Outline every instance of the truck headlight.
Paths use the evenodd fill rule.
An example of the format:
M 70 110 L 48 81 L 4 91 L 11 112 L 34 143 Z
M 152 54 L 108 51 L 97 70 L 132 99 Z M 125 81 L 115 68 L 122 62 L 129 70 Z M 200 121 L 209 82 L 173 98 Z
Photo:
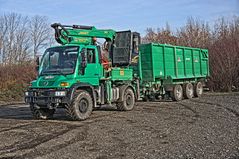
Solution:
M 66 91 L 56 91 L 55 94 L 55 96 L 66 96 Z

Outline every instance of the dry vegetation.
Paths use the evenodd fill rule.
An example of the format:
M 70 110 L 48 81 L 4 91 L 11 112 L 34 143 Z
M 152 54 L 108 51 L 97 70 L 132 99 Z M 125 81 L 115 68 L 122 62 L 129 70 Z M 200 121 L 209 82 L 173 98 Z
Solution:
M 167 23 L 166 28 L 157 29 L 157 31 L 151 28 L 147 28 L 146 35 L 143 39 L 143 42 L 155 42 L 194 47 L 206 48 L 209 49 L 210 63 L 210 68 L 211 76 L 208 83 L 208 85 L 212 91 L 227 91 L 238 90 L 239 86 L 239 17 L 235 17 L 229 20 L 222 18 L 215 22 L 215 26 L 211 27 L 205 22 L 191 18 L 190 17 L 184 27 L 179 28 L 176 32 L 172 32 L 169 25 Z M 47 47 L 53 44 L 53 40 L 52 29 L 48 27 L 50 26 L 46 17 L 39 16 L 29 17 L 23 16 L 19 14 L 12 13 L 10 14 L 0 15 L 0 100 L 19 100 L 22 98 L 23 92 L 29 82 L 30 81 L 35 78 L 36 74 L 34 64 L 34 58 Z
M 23 93 L 25 88 L 27 87 L 31 80 L 35 78 L 36 74 L 36 72 L 34 68 L 34 65 L 31 61 L 19 64 L 5 65 L 1 65 L 0 70 L 0 101 L 8 100 L 12 101 L 17 100 L 17 101 L 22 100 Z

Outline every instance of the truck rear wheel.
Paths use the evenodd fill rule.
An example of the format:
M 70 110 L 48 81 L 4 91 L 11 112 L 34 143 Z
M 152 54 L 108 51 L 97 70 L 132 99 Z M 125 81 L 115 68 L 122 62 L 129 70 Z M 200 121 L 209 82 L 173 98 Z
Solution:
M 183 90 L 184 94 L 184 97 L 187 99 L 191 99 L 193 97 L 194 93 L 194 88 L 192 84 L 190 83 L 186 83 L 184 86 Z
M 135 104 L 135 97 L 134 93 L 132 89 L 128 87 L 124 92 L 123 99 L 124 100 L 116 104 L 118 110 L 124 111 L 128 111 L 133 109 Z
M 203 92 L 203 86 L 201 82 L 197 82 L 194 86 L 194 91 L 195 97 L 201 97 L 201 96 Z
M 91 114 L 93 110 L 93 101 L 91 95 L 86 91 L 81 90 L 76 93 L 75 94 L 70 105 L 66 107 L 67 114 L 74 120 L 84 120 L 88 118 Z
M 179 101 L 183 99 L 183 90 L 181 85 L 175 85 L 172 92 L 171 91 L 171 96 L 174 101 Z
M 32 109 L 33 118 L 36 119 L 44 119 L 44 120 L 48 119 L 52 119 L 53 117 L 53 115 L 55 111 L 55 109 L 41 108 L 32 108 L 31 111 Z

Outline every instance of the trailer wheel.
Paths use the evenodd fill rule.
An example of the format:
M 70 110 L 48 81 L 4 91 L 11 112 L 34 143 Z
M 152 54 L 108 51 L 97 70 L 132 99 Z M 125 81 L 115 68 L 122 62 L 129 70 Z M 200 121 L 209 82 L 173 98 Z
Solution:
M 172 92 L 171 91 L 171 96 L 174 101 L 179 101 L 183 99 L 183 90 L 181 85 L 175 85 Z
M 38 109 L 40 108 L 32 108 L 31 111 L 32 109 L 33 118 L 38 120 L 40 119 L 44 119 L 44 120 L 48 119 L 52 119 L 53 117 L 53 115 L 55 111 L 55 109 L 42 108 Z
M 186 99 L 191 99 L 193 97 L 194 93 L 194 88 L 192 84 L 190 83 L 186 83 L 188 84 L 185 84 L 183 88 L 184 96 Z
M 128 111 L 133 109 L 135 104 L 135 97 L 134 93 L 132 89 L 128 87 L 124 92 L 123 101 L 116 104 L 118 110 L 124 111 Z
M 71 104 L 66 106 L 66 111 L 69 116 L 74 120 L 84 120 L 88 118 L 91 114 L 93 110 L 93 101 L 91 95 L 86 91 L 81 90 L 76 93 L 75 94 L 72 100 Z
M 194 86 L 194 93 L 195 97 L 201 97 L 201 96 L 203 92 L 203 86 L 201 82 L 197 82 Z

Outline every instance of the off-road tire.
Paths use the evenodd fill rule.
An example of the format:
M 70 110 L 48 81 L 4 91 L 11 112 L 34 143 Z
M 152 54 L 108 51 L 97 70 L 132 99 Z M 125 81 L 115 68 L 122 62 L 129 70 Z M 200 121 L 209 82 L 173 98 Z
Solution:
M 183 85 L 183 92 L 184 98 L 189 99 L 193 98 L 194 94 L 194 87 L 191 83 L 187 83 Z
M 117 109 L 121 111 L 129 111 L 133 109 L 135 104 L 135 95 L 132 89 L 128 87 L 128 88 L 125 89 L 123 97 L 123 101 L 120 102 L 116 104 Z
M 175 85 L 172 92 L 171 91 L 170 95 L 173 101 L 179 101 L 183 99 L 183 89 L 181 85 Z
M 203 84 L 201 82 L 197 82 L 194 86 L 194 96 L 197 97 L 201 97 L 201 96 L 203 93 Z
M 66 106 L 66 111 L 68 115 L 69 115 L 72 120 L 84 120 L 88 118 L 91 114 L 93 110 L 93 101 L 91 96 L 88 92 L 83 90 L 80 90 L 75 93 L 73 98 L 71 104 Z
M 41 120 L 43 120 L 52 119 L 55 112 L 55 109 L 41 108 L 37 109 L 39 108 L 31 108 L 32 114 L 34 119 Z

